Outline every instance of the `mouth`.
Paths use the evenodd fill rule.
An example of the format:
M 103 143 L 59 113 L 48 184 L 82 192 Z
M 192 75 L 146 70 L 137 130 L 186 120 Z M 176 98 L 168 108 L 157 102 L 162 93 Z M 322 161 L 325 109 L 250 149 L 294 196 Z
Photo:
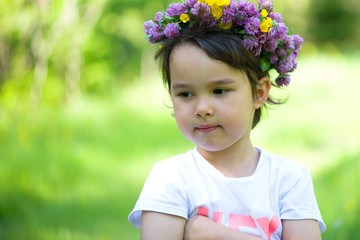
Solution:
M 203 125 L 195 127 L 196 130 L 202 133 L 209 133 L 216 130 L 218 127 L 219 129 L 219 125 Z

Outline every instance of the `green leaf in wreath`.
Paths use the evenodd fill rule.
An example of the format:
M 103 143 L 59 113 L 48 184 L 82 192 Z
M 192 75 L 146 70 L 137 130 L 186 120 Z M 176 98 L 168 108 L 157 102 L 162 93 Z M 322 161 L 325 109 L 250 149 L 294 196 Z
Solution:
M 264 72 L 268 70 L 270 68 L 271 64 L 270 60 L 266 57 L 262 57 L 261 60 L 261 68 L 263 72 L 264 70 Z

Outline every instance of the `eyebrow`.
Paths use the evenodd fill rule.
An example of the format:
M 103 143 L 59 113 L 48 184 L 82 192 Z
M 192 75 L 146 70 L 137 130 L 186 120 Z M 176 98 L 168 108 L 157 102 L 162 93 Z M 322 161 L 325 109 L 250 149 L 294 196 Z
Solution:
M 214 81 L 209 84 L 210 86 L 217 85 L 228 84 L 232 84 L 236 82 L 237 81 L 235 81 L 231 79 L 222 79 L 220 80 Z M 189 88 L 192 86 L 189 84 L 181 83 L 177 83 L 172 86 L 172 88 L 173 90 L 181 88 Z
M 188 88 L 191 86 L 189 84 L 179 83 L 172 85 L 172 87 L 171 87 L 173 90 L 181 88 Z

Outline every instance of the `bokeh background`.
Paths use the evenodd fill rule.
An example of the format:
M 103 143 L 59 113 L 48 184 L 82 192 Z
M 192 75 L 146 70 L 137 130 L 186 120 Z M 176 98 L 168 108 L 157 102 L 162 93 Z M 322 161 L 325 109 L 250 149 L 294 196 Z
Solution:
M 178 131 L 171 113 L 171 105 L 152 57 L 157 48 L 144 39 L 142 25 L 145 20 L 152 19 L 158 10 L 165 9 L 172 0 L 0 0 L 0 240 L 76 240 L 139 239 L 139 230 L 128 224 L 127 217 L 135 203 L 152 165 L 159 160 L 185 151 L 193 147 Z M 322 239 L 360 239 L 360 146 L 360 79 L 360 2 L 356 0 L 276 0 L 275 10 L 284 14 L 286 24 L 305 39 L 298 62 L 298 69 L 293 73 L 291 86 L 286 90 L 274 92 L 278 96 L 289 96 L 289 102 L 268 113 L 253 133 L 254 144 L 274 153 L 290 157 L 309 166 L 312 173 L 318 202 L 328 228 Z

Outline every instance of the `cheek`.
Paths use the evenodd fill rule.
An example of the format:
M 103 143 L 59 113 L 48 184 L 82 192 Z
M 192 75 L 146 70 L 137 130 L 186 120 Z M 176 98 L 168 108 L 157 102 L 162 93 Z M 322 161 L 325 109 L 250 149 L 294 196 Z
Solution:
M 174 109 L 174 113 L 176 122 L 180 130 L 188 125 L 191 121 L 191 117 L 189 117 L 189 109 L 180 104 L 180 105 L 173 103 Z
M 177 126 L 178 130 L 180 131 L 183 136 L 191 141 L 192 137 L 193 131 L 192 125 L 191 118 L 187 116 L 187 115 L 180 111 L 180 113 L 178 110 L 177 114 L 175 111 L 175 119 Z
M 244 126 L 251 125 L 254 114 L 254 110 L 251 104 L 251 102 L 244 102 L 244 104 L 241 104 L 241 100 L 239 104 L 239 101 L 238 104 L 234 104 L 234 102 L 230 102 L 225 104 L 220 108 L 219 107 L 221 117 L 223 121 L 224 121 L 230 126 L 237 128 L 241 128 Z

